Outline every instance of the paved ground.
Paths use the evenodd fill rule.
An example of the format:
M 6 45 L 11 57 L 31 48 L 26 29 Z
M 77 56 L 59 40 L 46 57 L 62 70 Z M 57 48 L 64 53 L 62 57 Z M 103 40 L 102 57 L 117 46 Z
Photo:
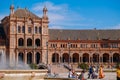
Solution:
M 105 78 L 101 79 L 94 79 L 95 80 L 116 80 L 116 73 L 114 72 L 106 72 L 105 74 Z M 93 79 L 86 79 L 89 80 L 93 80 Z M 87 78 L 87 74 L 86 73 L 86 78 Z
M 104 75 L 105 73 L 105 78 L 101 79 L 93 79 L 96 80 L 116 80 L 116 73 L 114 72 L 105 72 Z M 66 77 L 64 78 L 68 77 L 68 75 L 67 77 L 68 73 L 62 73 L 58 75 L 60 76 L 58 77 Z M 85 78 L 88 80 L 94 80 L 92 79 L 87 79 L 88 75 L 88 73 L 85 73 Z

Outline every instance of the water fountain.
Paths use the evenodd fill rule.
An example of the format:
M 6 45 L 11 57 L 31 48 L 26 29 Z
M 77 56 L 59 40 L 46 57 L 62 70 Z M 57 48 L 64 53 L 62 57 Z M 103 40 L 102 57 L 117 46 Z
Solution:
M 29 69 L 31 68 L 27 65 L 24 65 L 21 61 L 21 65 L 13 66 L 15 67 L 10 67 L 9 64 L 6 59 L 6 56 L 3 50 L 0 50 L 0 79 L 5 80 L 39 80 L 37 79 L 42 80 L 44 80 L 45 75 L 46 77 L 47 71 L 48 70 L 44 69 L 40 70 L 41 69 L 37 70 L 39 69 Z
M 23 64 L 21 60 L 21 63 L 18 65 L 16 65 L 15 62 L 16 61 L 13 61 L 16 66 L 10 66 L 9 67 L 9 62 L 6 62 L 9 60 L 6 59 L 6 55 L 4 51 L 5 50 L 0 50 L 0 80 L 73 80 L 75 79 L 65 78 L 61 78 L 57 77 L 59 78 L 53 77 L 47 77 L 47 71 L 49 70 L 45 69 L 30 69 L 30 67 L 29 66 L 24 64 L 24 62 Z

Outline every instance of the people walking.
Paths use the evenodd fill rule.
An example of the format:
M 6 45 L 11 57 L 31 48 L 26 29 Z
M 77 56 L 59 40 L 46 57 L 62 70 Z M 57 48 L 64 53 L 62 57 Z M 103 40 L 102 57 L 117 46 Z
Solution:
M 51 65 L 49 63 L 47 67 L 48 67 L 48 74 L 51 74 Z
M 92 65 L 90 65 L 89 69 L 88 78 L 92 78 L 93 70 Z
M 97 74 L 95 66 L 93 66 L 92 69 L 93 70 L 92 75 L 92 79 L 96 79 L 98 75 Z
M 84 76 L 85 70 L 82 70 L 81 74 L 78 76 L 78 80 L 86 80 Z
M 70 69 L 68 74 L 68 78 L 72 78 L 72 70 Z
M 101 79 L 105 77 L 103 70 L 103 66 L 101 64 L 99 71 L 99 79 Z
M 120 80 L 120 64 L 119 64 L 116 71 L 117 75 L 117 80 Z

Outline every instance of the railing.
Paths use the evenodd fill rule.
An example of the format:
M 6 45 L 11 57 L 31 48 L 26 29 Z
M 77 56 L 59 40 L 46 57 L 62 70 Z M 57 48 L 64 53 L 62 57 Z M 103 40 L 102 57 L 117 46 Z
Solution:
M 19 46 L 16 48 L 25 49 L 41 49 L 43 48 L 39 46 L 35 47 L 37 46 Z

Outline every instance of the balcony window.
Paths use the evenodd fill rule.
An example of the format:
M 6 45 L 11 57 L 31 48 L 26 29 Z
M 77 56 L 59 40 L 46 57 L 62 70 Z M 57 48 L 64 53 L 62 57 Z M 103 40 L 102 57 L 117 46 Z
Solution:
M 18 33 L 22 32 L 21 31 L 21 27 L 19 25 L 18 27 Z
M 37 33 L 37 25 L 35 28 L 35 33 Z
M 111 48 L 118 48 L 118 43 L 112 43 L 111 46 Z
M 39 27 L 39 33 L 41 34 L 42 29 L 43 28 Z
M 25 33 L 25 26 L 22 26 L 22 33 Z
M 32 31 L 31 27 L 28 27 L 28 33 L 31 33 Z

